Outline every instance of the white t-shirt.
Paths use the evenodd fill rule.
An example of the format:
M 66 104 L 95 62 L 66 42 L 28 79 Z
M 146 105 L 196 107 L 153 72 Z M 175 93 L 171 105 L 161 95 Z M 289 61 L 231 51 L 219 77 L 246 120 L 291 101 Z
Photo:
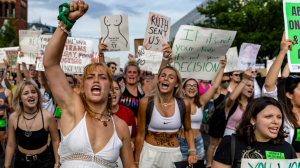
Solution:
M 54 115 L 55 113 L 55 109 L 53 101 L 52 94 L 47 93 L 45 90 L 46 89 L 40 89 L 40 91 L 42 98 L 42 102 L 43 100 L 42 104 L 44 109 L 50 112 Z
M 254 98 L 258 98 L 261 97 L 261 90 L 255 78 L 253 82 L 254 82 Z

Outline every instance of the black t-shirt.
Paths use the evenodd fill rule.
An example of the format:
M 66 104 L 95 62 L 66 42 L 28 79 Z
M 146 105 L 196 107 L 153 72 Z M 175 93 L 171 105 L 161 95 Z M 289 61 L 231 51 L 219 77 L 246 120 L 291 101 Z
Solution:
M 298 129 L 294 129 L 294 134 L 292 142 L 292 145 L 295 150 L 295 152 L 300 153 L 300 128 L 296 128 Z
M 241 166 L 241 160 L 244 159 L 292 159 L 297 158 L 296 154 L 293 148 L 289 143 L 285 142 L 282 144 L 275 145 L 270 142 L 257 142 L 253 145 L 252 146 L 248 145 L 245 141 L 241 140 L 238 138 L 236 138 L 236 145 L 233 168 L 240 168 Z M 231 136 L 225 136 L 222 140 L 217 149 L 216 153 L 214 157 L 214 161 L 217 161 L 226 165 L 231 165 Z
M 122 95 L 121 96 L 119 103 L 122 105 L 127 107 L 134 113 L 135 117 L 137 117 L 138 111 L 138 107 L 140 99 L 144 97 L 144 95 L 140 94 L 138 90 L 137 89 L 138 96 L 136 97 L 131 94 L 127 89 L 126 87 Z

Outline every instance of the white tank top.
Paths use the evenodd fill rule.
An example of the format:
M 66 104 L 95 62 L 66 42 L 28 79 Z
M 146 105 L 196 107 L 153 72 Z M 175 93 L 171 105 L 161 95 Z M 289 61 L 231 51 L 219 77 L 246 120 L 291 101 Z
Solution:
M 203 116 L 202 110 L 200 106 L 199 109 L 197 106 L 196 109 L 196 114 L 192 115 L 191 113 L 191 128 L 194 129 L 200 129 L 201 127 Z
M 151 120 L 147 129 L 153 132 L 177 132 L 179 129 L 181 125 L 181 120 L 179 108 L 177 102 L 175 98 L 175 111 L 173 116 L 171 117 L 163 117 L 157 109 L 155 105 L 154 106 L 152 115 Z
M 60 155 L 61 168 L 91 168 L 89 167 L 98 168 L 103 168 L 116 167 L 115 161 L 116 162 L 120 154 L 120 149 L 123 145 L 117 134 L 114 121 L 112 116 L 112 120 L 114 125 L 114 132 L 108 143 L 106 145 L 102 150 L 95 154 L 94 153 L 89 140 L 86 123 L 86 112 L 84 117 L 72 131 L 68 135 L 64 136 L 62 134 L 62 139 L 59 145 L 58 151 L 59 157 Z

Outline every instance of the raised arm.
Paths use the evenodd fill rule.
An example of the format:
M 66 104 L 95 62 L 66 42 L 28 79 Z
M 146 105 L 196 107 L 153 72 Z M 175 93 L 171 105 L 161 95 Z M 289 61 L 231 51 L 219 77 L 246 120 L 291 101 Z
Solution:
M 108 51 L 107 46 L 104 42 L 103 44 L 102 41 L 103 37 L 101 37 L 99 41 L 98 47 L 99 53 L 99 63 L 104 63 L 105 65 L 104 52 L 104 51 Z
M 244 73 L 244 77 L 243 79 L 238 85 L 232 92 L 228 98 L 227 99 L 225 103 L 225 112 L 227 112 L 228 113 L 233 105 L 235 101 L 241 93 L 243 89 L 247 84 L 247 82 L 248 82 L 252 75 L 252 69 L 250 66 Z
M 9 65 L 7 60 L 3 59 L 4 64 L 6 68 L 4 71 L 3 75 L 3 82 L 1 84 L 3 84 L 4 81 L 4 83 L 6 86 L 6 88 L 10 88 L 11 85 L 7 79 L 7 71 L 8 71 L 10 66 Z M 10 72 L 11 74 L 11 71 Z
M 221 67 L 217 75 L 214 80 L 214 82 L 211 86 L 210 89 L 209 89 L 201 96 L 200 97 L 200 102 L 203 107 L 209 102 L 219 87 L 222 80 L 222 79 L 224 72 L 227 61 L 226 57 L 225 55 L 225 59 L 221 59 L 220 61 L 221 65 Z
M 68 34 L 67 34 L 58 26 L 55 32 L 48 44 L 44 54 L 43 62 L 45 70 L 46 75 L 50 85 L 50 89 L 51 89 L 53 94 L 61 109 L 64 110 L 70 108 L 70 104 L 72 106 L 74 102 L 72 98 L 77 95 L 69 85 L 64 73 L 60 66 L 60 63 Z M 85 14 L 88 9 L 88 5 L 83 2 L 74 1 L 70 3 L 70 12 L 68 16 L 68 20 L 75 21 Z M 65 26 L 63 22 L 60 22 L 60 25 Z M 73 111 L 67 111 L 72 112 Z
M 281 49 L 279 54 L 275 61 L 270 68 L 265 81 L 265 88 L 267 92 L 271 92 L 275 90 L 275 87 L 278 76 L 281 66 L 283 62 L 283 60 L 289 49 L 291 50 L 292 48 L 292 44 L 295 44 L 293 40 L 287 39 L 289 40 L 285 40 L 285 33 L 284 31 L 282 38 L 281 44 L 280 47 Z
M 288 63 L 287 63 L 284 68 L 281 75 L 282 79 L 287 78 L 289 76 L 290 72 L 289 66 Z
M 162 60 L 160 67 L 158 72 L 160 72 L 163 68 L 169 64 L 171 57 L 172 50 L 170 46 L 171 46 L 170 42 L 168 42 L 169 45 L 164 48 L 163 57 L 166 58 Z M 154 89 L 158 81 L 158 78 L 156 77 L 154 77 L 153 80 L 145 85 L 142 86 L 142 88 L 145 94 L 146 94 Z M 167 59 L 168 58 L 170 59 Z M 165 60 L 166 59 L 168 60 Z

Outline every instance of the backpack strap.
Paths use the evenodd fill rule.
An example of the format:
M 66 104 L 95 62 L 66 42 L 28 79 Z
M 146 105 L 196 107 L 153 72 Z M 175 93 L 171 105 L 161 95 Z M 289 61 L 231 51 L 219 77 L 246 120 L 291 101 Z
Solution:
M 228 97 L 229 97 L 230 93 L 229 91 L 228 91 L 223 100 L 216 108 L 218 109 L 221 108 L 221 107 L 225 102 Z
M 236 110 L 238 106 L 238 100 L 236 100 L 234 104 L 230 110 L 228 115 L 227 120 L 228 122 L 229 119 Z M 224 112 L 225 112 L 225 111 L 224 110 Z
M 235 153 L 236 143 L 235 135 L 233 133 L 231 136 L 231 166 L 233 167 Z
M 151 120 L 152 115 L 154 106 L 154 96 L 150 96 L 149 98 L 148 96 L 148 102 L 146 112 L 146 125 L 149 125 Z
M 177 103 L 179 108 L 180 113 L 181 123 L 185 123 L 184 122 L 186 111 L 186 106 L 184 100 L 185 99 L 180 98 L 176 98 Z

